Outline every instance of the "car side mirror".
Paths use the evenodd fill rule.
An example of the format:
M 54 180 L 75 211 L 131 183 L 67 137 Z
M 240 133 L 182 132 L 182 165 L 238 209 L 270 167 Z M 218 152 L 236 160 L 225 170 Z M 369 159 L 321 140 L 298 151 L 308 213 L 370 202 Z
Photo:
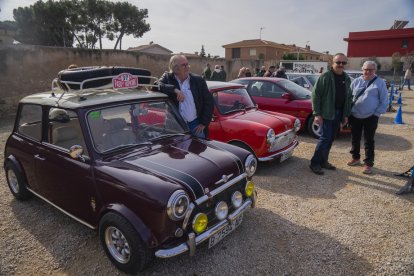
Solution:
M 83 150 L 82 146 L 78 145 L 74 145 L 70 147 L 69 151 L 69 155 L 74 159 L 78 159 L 84 162 L 85 162 L 85 158 L 82 155 L 84 151 Z
M 281 98 L 288 100 L 292 100 L 292 98 L 291 94 L 287 93 L 283 93 L 285 94 L 282 94 Z

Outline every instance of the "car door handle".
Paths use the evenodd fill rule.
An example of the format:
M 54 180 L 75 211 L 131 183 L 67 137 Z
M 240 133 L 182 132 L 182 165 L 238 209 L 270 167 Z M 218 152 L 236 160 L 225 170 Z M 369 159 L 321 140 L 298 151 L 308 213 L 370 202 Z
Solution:
M 34 156 L 36 160 L 37 159 L 43 161 L 46 159 L 42 157 L 38 154 L 37 154 Z

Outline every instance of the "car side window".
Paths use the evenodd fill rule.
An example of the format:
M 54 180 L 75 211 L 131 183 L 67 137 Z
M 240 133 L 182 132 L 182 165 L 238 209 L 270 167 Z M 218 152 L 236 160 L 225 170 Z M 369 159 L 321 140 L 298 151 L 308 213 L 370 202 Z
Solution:
M 267 82 L 263 82 L 263 83 L 260 87 L 260 93 L 263 97 L 272 98 L 281 98 L 282 96 L 285 92 L 282 88 L 277 85 L 273 83 Z
M 40 142 L 41 141 L 42 127 L 42 110 L 41 106 L 37 105 L 30 104 L 26 104 L 22 106 L 19 119 L 18 120 L 18 125 L 17 132 L 23 135 Z
M 74 145 L 79 145 L 83 147 L 84 151 L 84 155 L 88 155 L 85 144 L 84 139 L 77 114 L 71 110 L 67 110 L 59 108 L 51 108 L 49 112 L 49 122 L 48 137 L 49 143 L 54 145 L 68 150 Z

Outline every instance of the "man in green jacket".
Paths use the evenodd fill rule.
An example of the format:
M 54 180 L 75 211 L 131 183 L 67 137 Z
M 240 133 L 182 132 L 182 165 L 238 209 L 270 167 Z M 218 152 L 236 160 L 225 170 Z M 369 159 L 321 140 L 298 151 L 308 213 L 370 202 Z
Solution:
M 314 155 L 311 160 L 310 168 L 313 173 L 320 175 L 324 174 L 323 169 L 334 170 L 337 168 L 328 162 L 329 153 L 333 142 L 336 135 L 339 130 L 341 124 L 346 124 L 351 111 L 352 93 L 350 88 L 351 80 L 349 76 L 344 71 L 344 67 L 347 63 L 347 58 L 342 52 L 334 55 L 332 69 L 321 75 L 316 83 L 312 92 L 312 99 L 314 122 L 321 126 L 321 135 L 316 146 Z

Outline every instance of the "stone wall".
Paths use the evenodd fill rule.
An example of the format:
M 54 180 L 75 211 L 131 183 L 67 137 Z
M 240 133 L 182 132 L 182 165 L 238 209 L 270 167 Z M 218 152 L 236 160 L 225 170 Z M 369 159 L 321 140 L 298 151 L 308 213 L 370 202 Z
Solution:
M 162 73 L 168 70 L 168 66 L 170 55 L 146 54 L 128 51 L 110 50 L 98 50 L 71 48 L 35 46 L 29 45 L 15 45 L 7 47 L 0 47 L 0 116 L 4 116 L 13 115 L 16 109 L 18 101 L 23 97 L 31 94 L 50 90 L 52 80 L 57 77 L 58 72 L 66 68 L 71 64 L 76 64 L 79 66 L 115 66 L 138 67 L 145 68 L 151 71 L 152 75 L 156 77 L 161 77 Z M 224 65 L 228 73 L 230 69 L 237 72 L 229 75 L 228 79 L 234 78 L 230 75 L 236 76 L 239 68 L 230 68 L 230 64 L 222 59 L 211 59 L 189 56 L 188 59 L 191 66 L 191 71 L 200 75 L 206 63 L 210 63 L 214 69 L 214 64 Z

